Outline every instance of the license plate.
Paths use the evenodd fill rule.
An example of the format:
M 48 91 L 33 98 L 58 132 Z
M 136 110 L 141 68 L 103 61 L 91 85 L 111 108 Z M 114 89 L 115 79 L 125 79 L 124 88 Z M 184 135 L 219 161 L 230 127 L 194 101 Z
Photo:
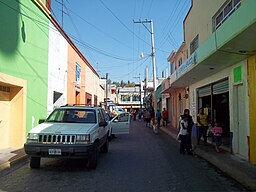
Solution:
M 48 149 L 49 155 L 61 155 L 61 149 Z

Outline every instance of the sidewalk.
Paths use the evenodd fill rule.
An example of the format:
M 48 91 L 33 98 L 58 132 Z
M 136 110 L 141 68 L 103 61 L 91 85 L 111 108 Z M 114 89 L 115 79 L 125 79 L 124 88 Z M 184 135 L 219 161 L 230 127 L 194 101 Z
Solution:
M 225 150 L 225 149 L 220 152 L 222 153 L 218 153 L 214 150 L 214 146 L 210 144 L 206 146 L 202 145 L 195 146 L 194 153 L 207 161 L 217 167 L 231 177 L 240 183 L 253 191 L 256 191 L 256 166 L 253 165 L 249 163 L 249 162 L 238 157 Z M 176 139 L 177 137 L 178 130 L 169 125 L 166 127 L 161 127 L 160 129 L 167 134 Z
M 25 153 L 24 149 L 23 148 L 19 149 L 13 148 L 6 148 L 8 149 L 0 150 L 0 172 L 2 172 L 4 170 L 11 168 L 17 164 L 21 162 L 25 162 L 24 161 L 29 158 L 28 157 Z

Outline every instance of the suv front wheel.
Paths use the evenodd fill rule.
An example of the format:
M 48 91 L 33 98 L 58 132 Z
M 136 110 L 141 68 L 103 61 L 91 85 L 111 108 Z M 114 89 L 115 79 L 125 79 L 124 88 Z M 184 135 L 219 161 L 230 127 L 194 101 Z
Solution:
M 88 157 L 87 164 L 87 168 L 90 169 L 96 169 L 98 160 L 98 144 L 96 143 L 94 143 L 93 151 L 91 155 Z
M 30 166 L 32 169 L 36 169 L 40 168 L 40 162 L 41 158 L 39 157 L 31 157 L 30 160 Z

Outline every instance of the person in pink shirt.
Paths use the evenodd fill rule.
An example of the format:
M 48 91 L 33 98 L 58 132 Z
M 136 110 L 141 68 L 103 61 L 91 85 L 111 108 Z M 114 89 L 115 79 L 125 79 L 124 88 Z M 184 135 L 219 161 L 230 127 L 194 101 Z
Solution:
M 215 144 L 216 144 L 215 148 L 217 152 L 220 152 L 221 138 L 222 133 L 223 131 L 222 126 L 221 128 L 217 122 L 215 122 L 213 129 L 213 135 L 215 140 Z

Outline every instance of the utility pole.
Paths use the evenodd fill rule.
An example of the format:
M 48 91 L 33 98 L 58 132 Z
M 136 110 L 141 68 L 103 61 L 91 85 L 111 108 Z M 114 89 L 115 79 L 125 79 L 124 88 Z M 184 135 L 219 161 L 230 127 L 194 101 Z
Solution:
M 147 20 L 147 19 L 143 21 L 139 20 L 140 21 L 132 21 L 135 23 L 139 23 L 143 24 L 144 27 L 150 32 L 151 36 L 151 43 L 152 53 L 151 51 L 152 61 L 153 77 L 153 105 L 154 110 L 156 111 L 155 93 L 156 89 L 156 72 L 155 55 L 154 38 L 153 26 L 153 22 L 151 18 L 151 20 Z M 150 23 L 150 31 L 145 24 L 147 23 Z

